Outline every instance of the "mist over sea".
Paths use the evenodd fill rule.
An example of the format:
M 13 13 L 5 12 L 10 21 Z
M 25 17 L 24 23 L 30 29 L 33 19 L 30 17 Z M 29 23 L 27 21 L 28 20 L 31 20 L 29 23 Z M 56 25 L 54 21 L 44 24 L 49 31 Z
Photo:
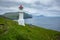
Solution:
M 59 31 L 60 31 L 60 17 L 46 17 L 36 16 L 34 17 L 29 19 L 25 19 L 25 23 L 34 25 L 45 28 L 54 30 Z

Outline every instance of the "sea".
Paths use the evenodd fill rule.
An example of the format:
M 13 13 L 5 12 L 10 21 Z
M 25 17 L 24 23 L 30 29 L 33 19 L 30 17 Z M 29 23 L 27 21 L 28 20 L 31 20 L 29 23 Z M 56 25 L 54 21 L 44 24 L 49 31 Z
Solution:
M 28 24 L 37 26 L 43 28 L 49 29 L 53 30 L 60 31 L 60 17 L 44 17 L 38 16 L 34 16 L 34 17 L 27 19 L 25 19 L 25 23 Z

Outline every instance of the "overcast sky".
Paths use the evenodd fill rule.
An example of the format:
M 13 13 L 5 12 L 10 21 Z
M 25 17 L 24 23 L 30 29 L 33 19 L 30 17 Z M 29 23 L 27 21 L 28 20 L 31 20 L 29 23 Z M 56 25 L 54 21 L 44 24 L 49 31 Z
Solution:
M 18 8 L 20 4 L 23 4 L 24 8 L 24 9 L 27 13 L 35 15 L 39 15 L 52 16 L 60 16 L 60 0 L 0 0 L 0 14 L 2 14 L 6 12 L 16 12 L 20 10 Z

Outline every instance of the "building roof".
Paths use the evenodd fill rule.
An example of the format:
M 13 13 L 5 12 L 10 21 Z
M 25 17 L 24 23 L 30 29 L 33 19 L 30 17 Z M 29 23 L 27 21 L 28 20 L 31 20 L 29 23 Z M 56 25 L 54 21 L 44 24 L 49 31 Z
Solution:
M 23 6 L 21 4 L 19 7 L 20 10 L 23 10 Z

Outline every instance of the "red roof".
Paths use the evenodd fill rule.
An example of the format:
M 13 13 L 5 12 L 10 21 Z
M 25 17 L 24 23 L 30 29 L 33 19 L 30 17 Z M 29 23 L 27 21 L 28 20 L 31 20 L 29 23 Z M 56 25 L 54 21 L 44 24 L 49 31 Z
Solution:
M 22 4 L 21 6 L 20 4 L 19 9 L 21 9 L 22 11 L 23 8 Z

